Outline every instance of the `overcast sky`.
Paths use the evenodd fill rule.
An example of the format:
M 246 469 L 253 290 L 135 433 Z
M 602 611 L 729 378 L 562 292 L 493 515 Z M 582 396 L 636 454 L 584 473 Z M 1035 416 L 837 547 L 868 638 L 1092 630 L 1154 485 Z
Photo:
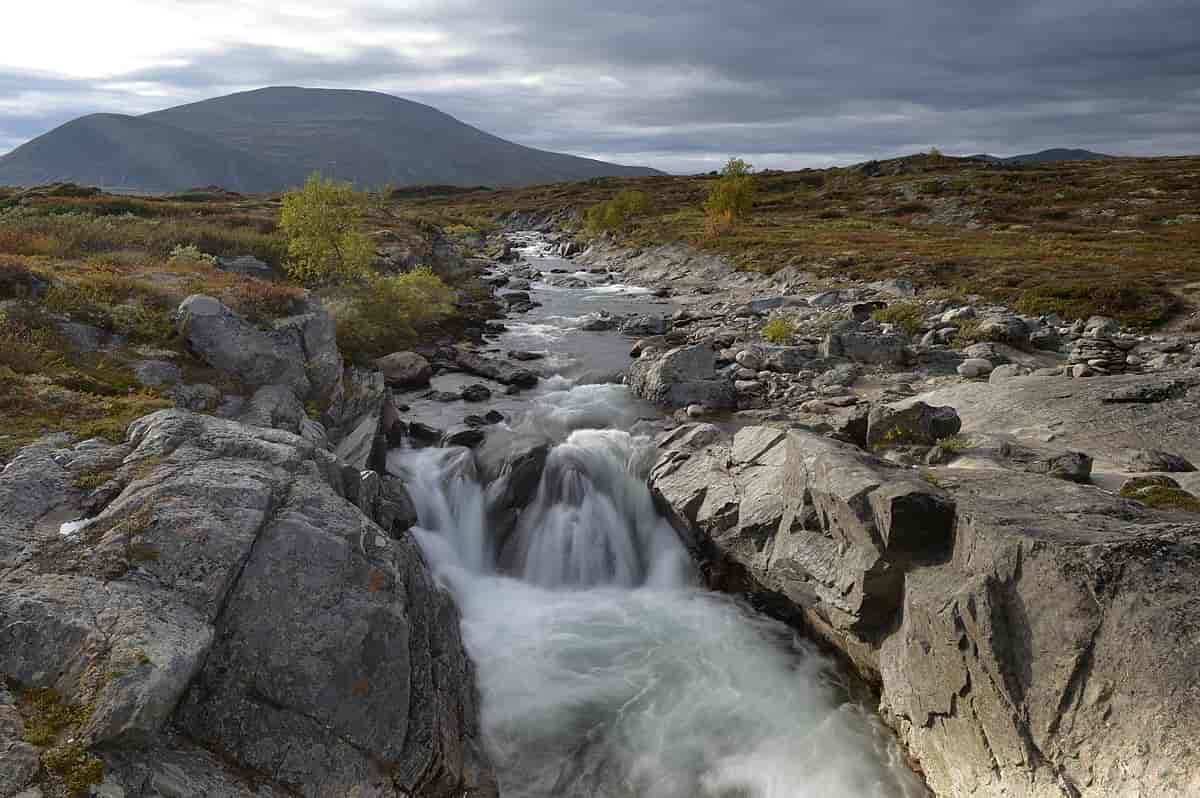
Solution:
M 374 89 L 429 103 L 475 126 L 526 145 L 683 172 L 706 170 L 735 154 L 759 167 L 823 166 L 940 147 L 945 152 L 1010 154 L 1058 146 L 1079 146 L 1119 154 L 1200 153 L 1200 0 L 673 0 L 340 0 L 337 11 L 310 0 L 6 0 L 0 32 L 0 153 L 80 114 L 100 111 L 139 113 L 240 90 L 275 84 Z

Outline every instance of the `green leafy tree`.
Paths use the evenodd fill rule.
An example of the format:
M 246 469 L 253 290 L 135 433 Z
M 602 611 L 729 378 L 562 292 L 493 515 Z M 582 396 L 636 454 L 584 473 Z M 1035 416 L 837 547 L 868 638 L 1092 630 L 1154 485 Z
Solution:
M 385 354 L 414 339 L 419 329 L 456 314 L 456 292 L 448 286 L 429 268 L 421 267 L 399 275 L 387 276 L 372 274 L 366 278 L 366 284 L 351 283 L 334 290 L 326 299 L 326 306 L 336 320 L 339 349 L 351 361 L 362 361 Z
M 704 206 L 707 222 L 707 227 L 710 234 L 717 235 L 750 215 L 755 199 L 755 184 L 750 164 L 739 158 L 731 158 L 721 172 L 720 178 L 710 187 Z
M 367 194 L 356 190 L 352 185 L 324 178 L 318 173 L 313 173 L 301 188 L 287 192 L 283 199 L 280 227 L 288 242 L 287 272 L 305 285 L 340 282 L 364 274 L 374 257 L 374 246 L 362 227 L 371 200 Z

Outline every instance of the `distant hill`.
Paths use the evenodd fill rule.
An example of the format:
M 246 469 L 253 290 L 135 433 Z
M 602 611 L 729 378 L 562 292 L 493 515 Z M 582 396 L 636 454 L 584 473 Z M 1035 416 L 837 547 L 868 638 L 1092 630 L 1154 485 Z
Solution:
M 377 92 L 277 87 L 229 95 L 139 116 L 97 114 L 73 120 L 0 157 L 0 185 L 31 185 L 62 181 L 120 189 L 170 192 L 200 185 L 215 185 L 245 193 L 276 191 L 297 185 L 313 170 L 368 186 L 392 185 L 519 186 L 613 176 L 660 175 L 653 169 L 619 165 L 526 147 L 483 132 L 429 106 Z
M 1006 157 L 999 157 L 985 154 L 968 156 L 973 159 L 1013 163 L 1047 163 L 1073 161 L 1108 160 L 1116 158 L 1116 156 L 1093 152 L 1085 149 L 1053 148 L 1038 152 Z

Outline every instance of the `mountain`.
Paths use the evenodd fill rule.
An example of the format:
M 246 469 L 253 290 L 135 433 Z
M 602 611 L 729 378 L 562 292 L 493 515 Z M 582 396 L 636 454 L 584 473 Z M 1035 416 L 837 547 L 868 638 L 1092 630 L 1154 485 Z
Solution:
M 1007 157 L 999 157 L 985 154 L 966 156 L 970 159 L 1012 163 L 1046 163 L 1072 161 L 1109 160 L 1119 157 L 1094 152 L 1083 149 L 1053 148 L 1037 152 Z
M 476 129 L 430 106 L 376 92 L 276 87 L 234 94 L 138 116 L 98 114 L 75 119 L 0 157 L 0 185 L 31 185 L 62 180 L 111 188 L 169 192 L 209 183 L 246 193 L 276 191 L 298 184 L 313 170 L 367 186 L 436 184 L 507 187 L 604 177 L 660 174 L 652 169 L 619 165 L 526 147 Z

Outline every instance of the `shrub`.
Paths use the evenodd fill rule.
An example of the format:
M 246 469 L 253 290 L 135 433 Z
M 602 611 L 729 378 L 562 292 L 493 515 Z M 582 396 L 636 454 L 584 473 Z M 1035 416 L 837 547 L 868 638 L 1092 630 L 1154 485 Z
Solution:
M 352 185 L 324 178 L 318 173 L 313 173 L 302 188 L 287 192 L 283 198 L 280 227 L 288 241 L 287 270 L 292 277 L 307 284 L 337 283 L 362 275 L 374 258 L 374 246 L 362 228 L 370 202 L 368 195 L 354 189 Z
M 748 216 L 753 206 L 755 197 L 755 184 L 750 165 L 738 158 L 731 158 L 723 169 L 720 178 L 710 187 L 704 205 L 707 223 L 707 230 L 710 235 L 719 235 Z
M 1116 279 L 1104 280 L 1063 282 L 1035 286 L 1022 291 L 1014 304 L 1016 311 L 1030 315 L 1058 314 L 1065 319 L 1087 318 L 1093 315 L 1113 316 L 1124 325 L 1140 329 L 1148 329 L 1168 319 L 1178 306 L 1178 299 L 1164 289 L 1123 282 Z
M 631 219 L 646 214 L 650 206 L 649 199 L 645 192 L 631 189 L 623 189 L 608 200 L 597 204 L 588 209 L 586 216 L 586 230 L 591 233 L 620 230 L 627 226 Z
M 337 324 L 338 345 L 344 356 L 353 361 L 361 361 L 386 354 L 411 341 L 420 327 L 435 323 L 454 313 L 455 292 L 428 268 L 419 268 L 400 275 L 387 277 L 372 275 L 359 284 L 347 285 L 335 290 L 329 297 L 327 305 Z
M 926 310 L 924 306 L 918 303 L 897 303 L 875 311 L 871 315 L 875 321 L 894 325 L 910 336 L 915 336 L 922 332 L 926 324 Z
M 205 253 L 193 244 L 179 244 L 174 247 L 169 255 L 169 259 L 172 263 L 184 265 L 204 265 L 216 267 L 217 258 Z
M 768 321 L 761 331 L 762 338 L 770 343 L 781 344 L 787 344 L 792 341 L 797 331 L 796 325 L 788 319 L 777 316 Z
M 926 162 L 928 165 L 935 166 L 942 165 L 946 159 L 942 152 L 936 147 L 931 147 L 926 156 Z

